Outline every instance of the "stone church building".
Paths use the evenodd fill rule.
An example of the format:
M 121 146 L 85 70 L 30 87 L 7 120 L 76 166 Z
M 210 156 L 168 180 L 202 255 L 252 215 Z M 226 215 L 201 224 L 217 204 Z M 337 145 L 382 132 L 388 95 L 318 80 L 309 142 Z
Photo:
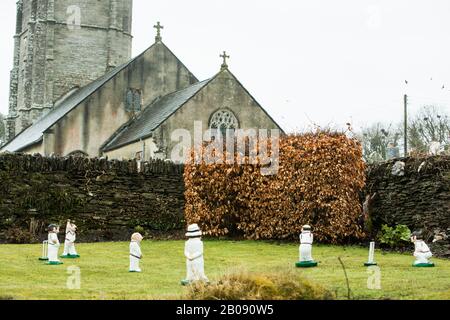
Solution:
M 17 6 L 17 22 L 15 40 L 14 63 L 11 73 L 9 112 L 7 119 L 7 143 L 1 148 L 0 152 L 39 153 L 46 156 L 55 155 L 63 156 L 78 155 L 93 157 L 107 156 L 112 159 L 147 159 L 154 158 L 167 159 L 176 143 L 171 140 L 171 133 L 177 129 L 185 129 L 193 133 L 195 121 L 200 121 L 204 128 L 259 129 L 281 129 L 231 72 L 226 63 L 228 56 L 224 53 L 222 66 L 219 72 L 209 79 L 200 82 L 162 41 L 160 24 L 156 24 L 157 34 L 154 44 L 135 58 L 131 58 L 132 0 L 19 0 Z

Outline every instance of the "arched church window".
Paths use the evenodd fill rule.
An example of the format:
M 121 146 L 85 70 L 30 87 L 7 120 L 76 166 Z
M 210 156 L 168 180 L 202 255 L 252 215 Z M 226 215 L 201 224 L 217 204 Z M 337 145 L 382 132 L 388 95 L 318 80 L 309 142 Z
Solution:
M 123 28 L 124 32 L 125 32 L 129 33 L 130 31 L 129 21 L 129 17 L 125 15 L 123 18 Z
M 125 106 L 125 110 L 128 112 L 131 112 L 133 108 L 133 97 L 134 99 L 133 91 L 130 89 L 128 89 L 126 96 Z
M 141 94 L 140 90 L 135 90 L 134 93 L 133 104 L 135 113 L 136 112 L 140 112 L 142 108 L 142 103 Z
M 219 130 L 222 134 L 224 136 L 226 135 L 226 131 L 230 129 L 235 130 L 239 128 L 239 122 L 237 118 L 232 111 L 225 109 L 221 109 L 213 114 L 210 120 L 210 122 L 209 126 L 211 129 L 215 129 Z
M 133 89 L 129 88 L 127 91 L 125 101 L 125 110 L 128 112 L 140 112 L 142 109 L 142 97 L 141 90 L 137 89 Z
M 27 57 L 27 52 L 28 38 L 26 35 L 23 39 L 21 51 L 22 58 L 21 60 L 25 62 Z

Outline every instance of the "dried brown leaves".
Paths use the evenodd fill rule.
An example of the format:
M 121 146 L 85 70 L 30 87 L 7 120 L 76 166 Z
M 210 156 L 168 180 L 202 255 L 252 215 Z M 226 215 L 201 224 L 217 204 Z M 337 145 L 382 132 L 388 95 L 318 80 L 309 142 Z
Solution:
M 359 142 L 339 133 L 319 132 L 302 135 L 291 135 L 282 138 L 280 144 L 280 166 L 278 174 L 273 176 L 262 176 L 259 165 L 241 165 L 211 164 L 187 165 L 185 170 L 186 198 L 186 220 L 191 223 L 200 223 L 206 234 L 217 236 L 241 234 L 250 239 L 292 239 L 298 237 L 303 224 L 313 224 L 316 239 L 325 242 L 337 243 L 362 237 L 362 233 L 356 222 L 361 212 L 361 205 L 359 201 L 359 193 L 365 185 L 365 165 L 362 159 L 362 149 Z

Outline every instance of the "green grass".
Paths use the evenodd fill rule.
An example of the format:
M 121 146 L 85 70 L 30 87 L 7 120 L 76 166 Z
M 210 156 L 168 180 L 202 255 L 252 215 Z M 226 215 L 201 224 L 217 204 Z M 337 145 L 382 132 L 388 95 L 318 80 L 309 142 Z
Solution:
M 128 274 L 128 243 L 112 243 L 78 244 L 77 249 L 81 256 L 80 260 L 64 260 L 65 264 L 61 266 L 47 266 L 38 260 L 41 253 L 41 245 L 0 245 L 0 298 L 29 299 L 169 299 L 180 299 L 186 290 L 179 283 L 185 276 L 184 241 L 144 241 L 142 247 L 144 258 L 141 265 L 144 272 L 140 274 Z M 369 274 L 363 264 L 367 260 L 368 250 L 356 247 L 314 246 L 313 256 L 320 263 L 319 268 L 301 270 L 295 269 L 294 265 L 298 258 L 298 246 L 294 244 L 282 244 L 248 241 L 239 242 L 227 241 L 205 241 L 205 266 L 208 277 L 213 281 L 224 274 L 239 270 L 258 273 L 279 272 L 290 269 L 336 292 L 339 299 L 346 299 L 347 289 L 343 270 L 338 260 L 340 256 L 346 267 L 353 296 L 357 299 L 450 299 L 450 260 L 433 259 L 437 266 L 433 269 L 422 269 L 412 268 L 413 259 L 411 255 L 376 252 L 376 259 L 381 269 L 381 290 L 367 290 L 367 281 Z M 81 290 L 67 290 L 66 285 L 69 275 L 66 269 L 71 266 L 78 266 L 81 271 Z

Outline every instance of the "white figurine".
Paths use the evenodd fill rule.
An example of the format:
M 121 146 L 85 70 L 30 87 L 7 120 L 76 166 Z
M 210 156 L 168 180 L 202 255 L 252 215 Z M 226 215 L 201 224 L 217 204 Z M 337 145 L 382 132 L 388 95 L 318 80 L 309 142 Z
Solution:
M 188 227 L 188 231 L 185 236 L 189 238 L 185 245 L 185 252 L 187 271 L 187 276 L 186 280 L 181 281 L 183 285 L 187 285 L 195 281 L 200 281 L 209 282 L 209 281 L 205 274 L 204 269 L 204 259 L 203 254 L 204 252 L 203 243 L 201 239 L 202 233 L 198 225 L 197 224 L 193 224 Z
M 48 227 L 48 264 L 51 265 L 57 265 L 64 264 L 58 260 L 58 253 L 60 245 L 60 243 L 58 237 L 59 230 L 59 226 L 53 224 Z
M 318 264 L 314 261 L 312 257 L 312 253 L 313 235 L 311 231 L 311 226 L 307 225 L 306 225 L 302 227 L 302 232 L 300 236 L 300 246 L 299 250 L 300 254 L 300 262 L 299 262 L 295 265 L 300 268 L 316 267 Z
M 140 245 L 143 239 L 143 236 L 139 233 L 134 233 L 131 238 L 130 249 L 130 267 L 129 272 L 134 272 L 138 273 L 142 272 L 139 265 L 140 261 L 143 257 L 141 250 Z
M 421 232 L 414 232 L 412 235 L 411 240 L 414 244 L 415 245 L 415 249 L 414 256 L 416 259 L 413 266 L 416 267 L 435 267 L 434 263 L 430 262 L 429 260 L 432 256 L 432 254 L 429 248 L 425 242 L 423 240 Z
M 66 236 L 64 246 L 64 250 L 63 254 L 60 258 L 72 258 L 72 259 L 81 257 L 77 254 L 75 247 L 76 236 L 77 226 L 70 220 L 67 221 L 66 232 Z

